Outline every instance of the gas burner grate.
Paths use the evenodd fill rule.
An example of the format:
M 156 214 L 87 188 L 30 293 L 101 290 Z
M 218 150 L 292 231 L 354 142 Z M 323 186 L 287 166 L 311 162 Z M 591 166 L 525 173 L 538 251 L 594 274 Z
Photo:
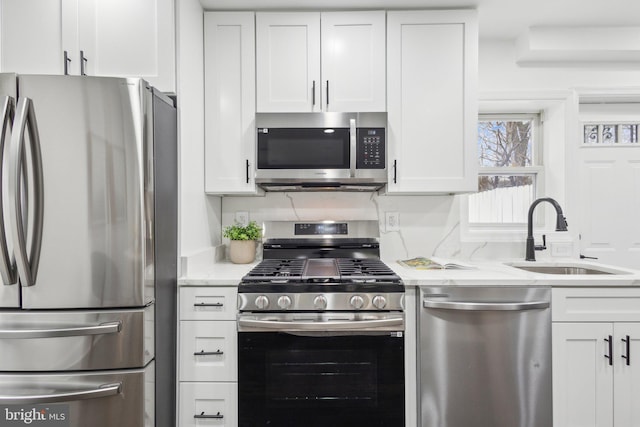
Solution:
M 276 280 L 281 279 L 286 280 L 297 279 L 301 278 L 305 263 L 305 259 L 268 259 L 262 261 L 247 274 L 243 279 L 244 280 L 252 281 L 259 280 Z
M 391 279 L 397 278 L 397 276 L 388 266 L 378 259 L 369 258 L 365 259 L 342 259 L 337 259 L 339 271 L 342 278 L 356 279 L 363 278 L 368 278 Z

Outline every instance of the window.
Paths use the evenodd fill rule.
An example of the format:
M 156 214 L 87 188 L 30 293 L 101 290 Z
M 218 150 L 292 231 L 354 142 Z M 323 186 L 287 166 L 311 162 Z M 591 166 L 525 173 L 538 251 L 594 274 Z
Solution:
M 527 223 L 528 208 L 541 191 L 541 138 L 539 114 L 503 114 L 499 115 L 480 115 L 478 122 L 479 173 L 478 192 L 468 197 L 468 223 L 471 228 L 508 228 L 521 229 L 523 224 Z
M 640 123 L 618 123 L 614 124 L 608 123 L 586 123 L 583 125 L 584 133 L 583 143 L 594 145 L 617 145 L 636 144 L 639 142 L 638 137 L 638 130 L 640 127 Z

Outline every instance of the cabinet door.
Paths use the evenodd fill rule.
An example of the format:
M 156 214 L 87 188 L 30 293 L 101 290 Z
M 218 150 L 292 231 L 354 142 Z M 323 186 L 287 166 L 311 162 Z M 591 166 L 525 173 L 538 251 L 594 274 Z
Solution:
M 326 111 L 349 112 L 371 112 L 386 111 L 386 69 L 385 60 L 386 32 L 385 11 L 369 11 L 367 12 L 328 12 L 321 15 L 321 31 L 323 104 Z
M 84 70 L 87 75 L 130 77 L 142 77 L 160 90 L 166 92 L 175 92 L 175 25 L 173 0 L 81 0 L 78 6 L 78 19 L 79 47 L 85 56 Z
M 615 372 L 614 385 L 614 417 L 616 427 L 635 427 L 640 426 L 640 323 L 614 323 L 614 339 L 615 357 L 614 362 Z
M 387 63 L 389 167 L 389 178 L 388 191 L 399 193 L 451 193 L 477 190 L 477 61 L 478 39 L 476 14 L 472 11 L 405 11 L 387 13 Z
M 233 383 L 199 383 L 181 382 L 179 388 L 179 427 L 185 427 L 209 425 L 214 425 L 220 427 L 237 427 L 237 384 Z
M 554 425 L 565 427 L 613 427 L 613 391 L 614 367 L 604 355 L 609 355 L 609 344 L 604 340 L 614 335 L 612 323 L 553 323 L 552 330 L 553 376 L 554 416 Z
M 67 50 L 70 58 L 74 61 L 78 60 L 74 43 L 77 38 L 76 17 L 76 10 L 77 0 L 0 0 L 0 71 L 28 74 L 62 74 L 64 70 L 64 51 Z
M 255 34 L 253 12 L 206 12 L 204 33 L 205 65 L 205 191 L 209 193 L 222 194 L 255 193 L 256 189 L 254 178 L 255 146 L 256 131 L 255 126 Z
M 321 111 L 320 79 L 320 14 L 315 12 L 265 12 L 256 14 L 257 112 L 306 112 Z

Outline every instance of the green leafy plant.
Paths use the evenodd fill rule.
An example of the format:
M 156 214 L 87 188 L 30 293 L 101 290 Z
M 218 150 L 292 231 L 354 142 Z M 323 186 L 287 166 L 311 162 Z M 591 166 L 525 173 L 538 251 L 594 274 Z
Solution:
M 261 236 L 261 229 L 255 221 L 250 221 L 245 227 L 237 223 L 233 225 L 225 227 L 223 232 L 223 236 L 232 240 L 258 240 Z

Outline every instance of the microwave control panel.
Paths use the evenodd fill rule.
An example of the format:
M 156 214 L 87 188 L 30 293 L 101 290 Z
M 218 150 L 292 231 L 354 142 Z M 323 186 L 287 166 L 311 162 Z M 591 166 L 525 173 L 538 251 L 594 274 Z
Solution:
M 356 169 L 384 169 L 386 164 L 385 155 L 385 128 L 357 128 Z

